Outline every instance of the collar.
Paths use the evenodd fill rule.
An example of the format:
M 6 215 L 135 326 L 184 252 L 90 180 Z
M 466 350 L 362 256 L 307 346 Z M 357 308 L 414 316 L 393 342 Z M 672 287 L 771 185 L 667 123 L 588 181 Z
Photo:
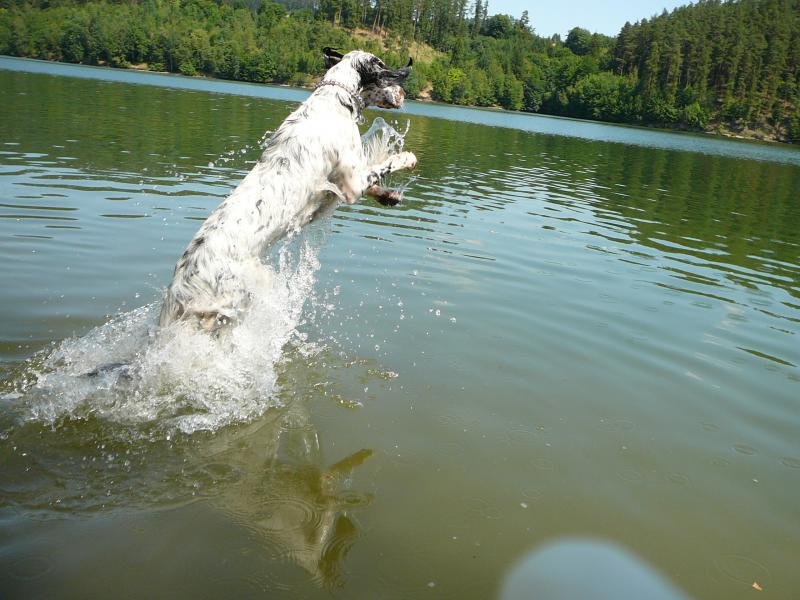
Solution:
M 357 122 L 363 122 L 363 117 L 362 112 L 365 107 L 365 103 L 362 97 L 358 93 L 357 91 L 354 91 L 344 84 L 336 81 L 321 81 L 315 86 L 315 90 L 325 86 L 334 86 L 343 89 L 351 97 L 353 106 L 352 107 Z

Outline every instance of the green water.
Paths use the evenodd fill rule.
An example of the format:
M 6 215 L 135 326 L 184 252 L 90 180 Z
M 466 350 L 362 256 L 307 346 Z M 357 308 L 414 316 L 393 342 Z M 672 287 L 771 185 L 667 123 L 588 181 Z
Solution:
M 275 311 L 247 336 L 247 351 L 216 371 L 205 348 L 158 354 L 152 350 L 157 301 L 177 258 L 198 226 L 256 161 L 263 132 L 275 129 L 305 92 L 0 59 L 0 523 L 0 598 L 187 597 L 492 598 L 514 562 L 542 543 L 571 535 L 619 542 L 695 598 L 748 598 L 756 581 L 767 598 L 797 598 L 800 579 L 800 151 L 789 148 L 532 116 L 412 104 L 402 113 L 370 113 L 411 125 L 404 144 L 420 159 L 414 175 L 396 175 L 393 185 L 407 186 L 402 206 L 387 209 L 368 201 L 338 211 L 277 248 L 268 259 L 283 284 L 266 298 Z M 174 377 L 136 384 L 79 376 L 93 365 L 120 357 L 157 363 Z

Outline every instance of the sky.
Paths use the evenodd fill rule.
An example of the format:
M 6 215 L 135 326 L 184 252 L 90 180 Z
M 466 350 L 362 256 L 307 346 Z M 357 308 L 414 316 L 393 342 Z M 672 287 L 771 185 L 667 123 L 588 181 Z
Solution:
M 488 14 L 508 14 L 518 19 L 524 10 L 528 10 L 531 25 L 538 35 L 547 37 L 558 32 L 564 39 L 569 30 L 576 26 L 615 37 L 626 21 L 634 22 L 661 13 L 664 8 L 669 11 L 678 6 L 690 4 L 692 0 L 550 0 L 546 2 L 539 0 L 489 0 Z

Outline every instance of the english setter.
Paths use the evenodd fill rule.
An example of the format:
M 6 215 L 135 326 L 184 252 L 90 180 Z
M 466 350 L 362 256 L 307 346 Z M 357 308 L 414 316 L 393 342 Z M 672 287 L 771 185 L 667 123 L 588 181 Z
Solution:
M 213 331 L 237 317 L 249 302 L 248 282 L 264 271 L 260 256 L 269 245 L 312 220 L 316 215 L 334 208 L 339 202 L 354 203 L 366 192 L 386 204 L 396 203 L 397 195 L 378 186 L 382 177 L 397 170 L 415 168 L 417 158 L 408 151 L 391 155 L 379 164 L 368 164 L 358 127 L 364 107 L 370 105 L 386 108 L 401 108 L 405 95 L 400 83 L 410 74 L 412 64 L 397 70 L 389 69 L 378 57 L 363 51 L 353 51 L 343 55 L 326 47 L 323 52 L 328 70 L 312 94 L 275 131 L 257 163 L 235 190 L 217 207 L 201 226 L 176 264 L 172 281 L 165 293 L 159 320 L 160 327 L 183 319 L 196 319 L 204 330 Z

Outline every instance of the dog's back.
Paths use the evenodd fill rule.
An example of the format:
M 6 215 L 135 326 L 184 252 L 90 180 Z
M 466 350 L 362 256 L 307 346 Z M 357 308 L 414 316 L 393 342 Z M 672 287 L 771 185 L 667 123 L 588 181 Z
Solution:
M 397 82 L 407 76 L 411 66 L 399 71 L 390 71 L 373 55 L 356 51 L 344 56 L 332 53 L 336 63 L 318 89 L 287 118 L 271 138 L 263 155 L 238 187 L 205 221 L 176 264 L 172 281 L 166 292 L 159 320 L 161 327 L 182 319 L 194 318 L 202 328 L 212 331 L 237 318 L 250 302 L 252 292 L 267 274 L 260 257 L 269 245 L 306 224 L 317 214 L 341 199 L 353 202 L 385 173 L 415 165 L 416 160 L 409 152 L 403 161 L 381 163 L 376 171 L 366 164 L 357 125 L 364 102 L 359 93 L 397 107 L 401 106 L 403 93 Z M 362 89 L 358 84 L 363 79 L 373 82 Z M 354 82 L 358 85 L 351 92 L 346 82 Z

